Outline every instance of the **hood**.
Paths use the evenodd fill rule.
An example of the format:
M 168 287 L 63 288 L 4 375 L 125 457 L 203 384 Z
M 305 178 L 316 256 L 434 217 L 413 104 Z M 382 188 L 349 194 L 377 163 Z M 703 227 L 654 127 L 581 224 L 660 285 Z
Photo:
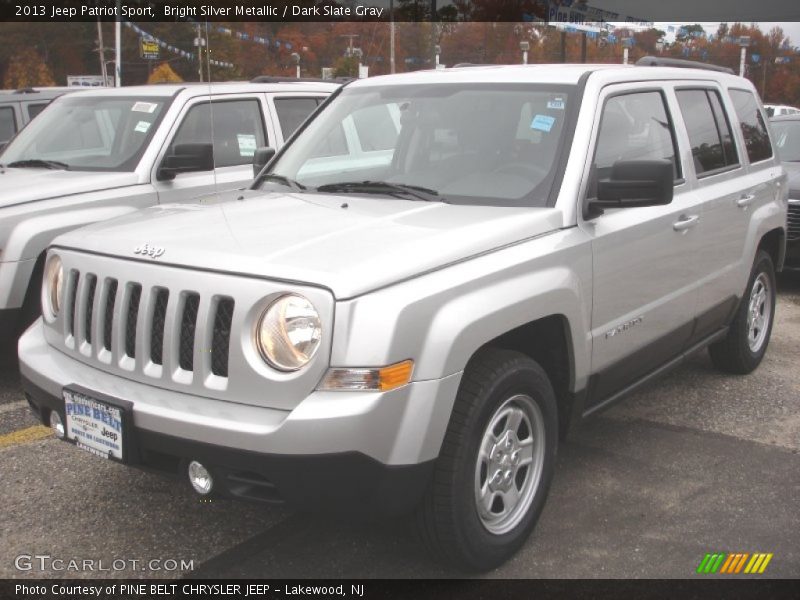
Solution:
M 241 273 L 324 286 L 340 298 L 350 298 L 415 275 L 520 240 L 561 228 L 561 211 L 547 208 L 507 208 L 453 205 L 377 197 L 241 192 L 245 200 L 203 204 L 156 206 L 131 215 L 100 223 L 58 237 L 56 245 L 157 263 Z
M 35 201 L 132 185 L 138 183 L 137 174 L 132 172 L 96 172 L 56 170 L 33 168 L 0 168 L 0 208 Z

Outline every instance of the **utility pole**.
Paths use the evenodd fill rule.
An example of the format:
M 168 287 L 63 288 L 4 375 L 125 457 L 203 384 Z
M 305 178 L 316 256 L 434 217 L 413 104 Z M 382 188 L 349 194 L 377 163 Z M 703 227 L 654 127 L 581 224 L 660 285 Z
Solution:
M 98 48 L 101 71 L 101 75 L 103 79 L 104 85 L 107 85 L 108 81 L 106 66 L 105 61 L 105 50 L 103 37 L 103 33 L 101 21 L 98 17 L 97 25 L 98 37 Z
M 202 53 L 202 49 L 203 41 L 202 37 L 200 24 L 198 22 L 196 30 L 196 37 L 195 44 L 197 45 L 198 53 L 198 67 L 199 81 L 203 83 L 203 76 Z
M 390 73 L 394 74 L 396 72 L 395 59 L 395 24 L 393 16 L 393 0 L 390 0 Z
M 581 35 L 581 62 L 586 64 L 587 56 L 587 34 L 584 30 Z
M 121 81 L 122 61 L 121 26 L 121 0 L 117 0 L 116 5 L 115 39 L 115 87 L 121 87 L 122 83 Z

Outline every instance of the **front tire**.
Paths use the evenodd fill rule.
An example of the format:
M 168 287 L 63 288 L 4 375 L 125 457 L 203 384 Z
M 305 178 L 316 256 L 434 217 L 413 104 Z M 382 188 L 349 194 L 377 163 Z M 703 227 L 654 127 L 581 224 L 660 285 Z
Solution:
M 466 367 L 431 484 L 416 515 L 418 530 L 427 547 L 440 558 L 463 569 L 474 571 L 485 571 L 502 564 L 520 548 L 534 528 L 545 502 L 553 474 L 558 438 L 557 406 L 554 392 L 546 374 L 536 362 L 517 352 L 499 349 L 485 349 L 476 354 Z
M 736 374 L 746 374 L 752 372 L 761 362 L 768 346 L 775 313 L 776 293 L 776 281 L 773 263 L 770 254 L 759 249 L 746 290 L 726 338 L 710 346 L 709 351 L 714 366 L 721 371 Z

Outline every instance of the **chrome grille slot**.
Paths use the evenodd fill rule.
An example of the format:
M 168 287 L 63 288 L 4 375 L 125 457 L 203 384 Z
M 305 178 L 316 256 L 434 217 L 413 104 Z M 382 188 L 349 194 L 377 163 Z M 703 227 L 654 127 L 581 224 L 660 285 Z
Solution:
M 218 300 L 216 307 L 213 330 L 211 352 L 211 369 L 213 374 L 222 377 L 228 377 L 229 346 L 231 334 L 231 326 L 235 304 L 233 298 L 225 297 Z
M 163 365 L 164 335 L 164 330 L 169 298 L 169 291 L 163 288 L 157 288 L 155 292 L 155 301 L 151 326 L 150 337 L 150 359 L 155 365 Z
M 103 348 L 109 352 L 112 348 L 112 336 L 114 311 L 118 286 L 118 281 L 115 279 L 108 280 L 103 319 Z
M 179 365 L 183 370 L 190 371 L 194 371 L 194 349 L 195 335 L 200 298 L 198 294 L 194 293 L 188 293 L 185 297 L 181 322 L 179 346 Z
M 86 278 L 87 283 L 86 284 L 87 289 L 86 296 L 86 300 L 84 312 L 84 322 L 83 327 L 84 337 L 87 344 L 91 345 L 93 337 L 92 335 L 93 311 L 97 281 L 97 277 L 93 274 L 88 274 Z
M 787 240 L 795 240 L 800 239 L 800 203 L 790 203 L 788 207 L 787 220 Z
M 77 292 L 80 281 L 80 274 L 78 270 L 73 270 L 69 279 L 69 289 L 67 294 L 68 302 L 67 306 L 65 308 L 65 314 L 68 316 L 67 321 L 67 331 L 70 336 L 75 336 L 75 312 L 77 308 Z
M 137 284 L 130 285 L 130 296 L 129 296 L 125 330 L 125 353 L 132 358 L 136 358 L 136 336 L 138 315 L 142 289 L 141 285 Z

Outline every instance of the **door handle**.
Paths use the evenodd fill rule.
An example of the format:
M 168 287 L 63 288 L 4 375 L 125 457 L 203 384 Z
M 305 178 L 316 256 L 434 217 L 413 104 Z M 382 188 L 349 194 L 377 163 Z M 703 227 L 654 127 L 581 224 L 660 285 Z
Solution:
M 737 206 L 741 208 L 745 208 L 751 204 L 756 198 L 756 194 L 747 194 L 742 196 L 736 201 Z
M 681 215 L 678 221 L 673 224 L 673 229 L 676 231 L 684 231 L 689 229 L 693 227 L 698 223 L 699 219 L 699 215 Z

